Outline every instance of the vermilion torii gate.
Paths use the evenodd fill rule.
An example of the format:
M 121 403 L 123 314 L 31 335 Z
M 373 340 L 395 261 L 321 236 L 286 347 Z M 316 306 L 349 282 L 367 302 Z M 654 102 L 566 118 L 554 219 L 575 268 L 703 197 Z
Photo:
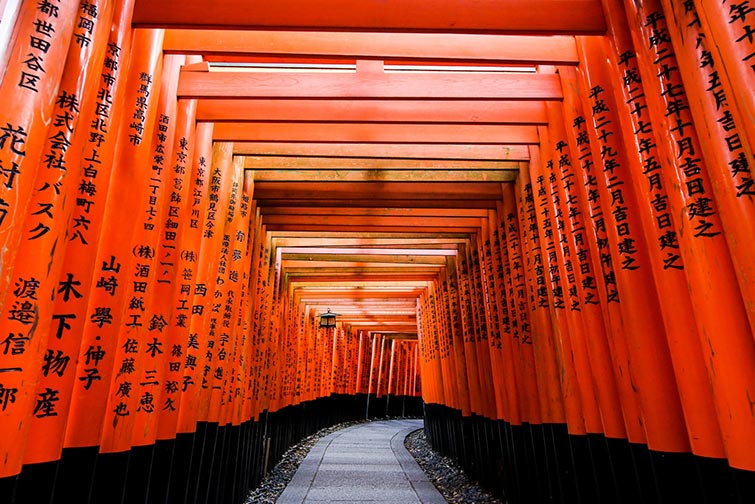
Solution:
M 0 0 L 0 395 L 0 493 L 2 502 L 240 502 L 289 446 L 317 428 L 348 419 L 423 413 L 429 441 L 512 502 L 752 502 L 755 498 L 755 183 L 752 176 L 755 108 L 755 4 L 737 0 L 687 0 L 286 1 Z M 318 317 L 329 309 L 338 314 L 336 328 L 319 328 Z

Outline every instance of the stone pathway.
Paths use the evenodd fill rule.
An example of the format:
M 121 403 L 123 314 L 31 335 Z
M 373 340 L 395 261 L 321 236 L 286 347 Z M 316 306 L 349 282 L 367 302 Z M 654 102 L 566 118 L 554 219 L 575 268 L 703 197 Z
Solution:
M 319 441 L 303 461 L 293 478 L 278 500 L 277 504 L 334 503 L 380 503 L 403 504 L 415 503 L 430 504 L 445 504 L 445 500 L 428 479 L 404 446 L 404 439 L 411 432 L 422 427 L 422 420 L 389 420 L 356 425 L 329 435 Z

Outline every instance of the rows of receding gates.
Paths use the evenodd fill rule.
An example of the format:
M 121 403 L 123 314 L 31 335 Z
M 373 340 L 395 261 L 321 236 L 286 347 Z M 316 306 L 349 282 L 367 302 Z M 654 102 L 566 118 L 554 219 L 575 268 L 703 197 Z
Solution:
M 746 1 L 615 0 L 574 2 L 590 11 L 584 26 L 559 31 L 538 1 L 530 32 L 564 33 L 575 54 L 572 64 L 542 56 L 522 75 L 443 77 L 443 84 L 422 88 L 435 77 L 385 74 L 382 61 L 357 61 L 351 87 L 332 89 L 329 75 L 308 81 L 271 75 L 258 88 L 251 74 L 213 72 L 202 56 L 181 54 L 175 30 L 156 29 L 163 19 L 207 13 L 212 28 L 234 24 L 199 1 L 152 6 L 130 0 L 2 2 L 0 111 L 0 502 L 17 503 L 77 502 L 241 502 L 289 447 L 317 429 L 347 420 L 423 415 L 430 443 L 511 502 L 754 502 L 755 498 L 755 123 L 755 6 Z M 356 100 L 342 114 L 377 114 L 364 105 L 374 91 L 397 114 L 421 113 L 426 120 L 372 120 L 340 120 L 295 124 L 296 113 L 312 114 L 331 97 Z M 502 102 L 512 116 L 479 124 L 427 117 L 464 114 L 452 104 L 466 98 L 486 118 Z M 289 171 L 264 167 L 287 142 L 311 153 Z M 327 135 L 346 135 L 343 173 L 327 170 L 336 155 Z M 423 92 L 448 103 L 419 112 L 400 108 Z M 332 22 L 381 31 L 346 8 Z M 245 123 L 220 115 L 261 114 L 265 106 L 280 116 Z M 446 29 L 432 15 L 407 32 Z M 267 94 L 285 98 L 280 103 L 244 105 Z M 524 17 L 525 3 L 511 0 L 511 8 Z M 333 27 L 315 15 L 311 29 Z M 289 108 L 285 99 L 310 99 Z M 308 20 L 290 15 L 296 29 Z M 478 31 L 496 33 L 495 21 Z

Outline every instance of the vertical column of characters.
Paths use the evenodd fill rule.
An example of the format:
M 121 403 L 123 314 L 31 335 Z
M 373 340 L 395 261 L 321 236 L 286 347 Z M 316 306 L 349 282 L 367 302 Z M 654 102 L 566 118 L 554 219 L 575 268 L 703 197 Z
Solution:
M 413 346 L 412 341 L 405 340 L 401 342 L 402 352 L 402 364 L 400 380 L 398 388 L 397 395 L 403 396 L 405 397 L 410 395 L 409 390 L 410 374 L 412 366 L 411 355 L 410 350 Z
M 127 303 L 126 290 L 131 287 L 130 255 L 136 250 L 132 241 L 138 222 L 134 217 L 139 215 L 148 191 L 148 180 L 152 175 L 151 162 L 151 141 L 143 141 L 142 133 L 155 131 L 158 92 L 153 84 L 158 81 L 161 67 L 163 31 L 159 30 L 139 30 L 134 33 L 125 94 L 126 110 L 117 128 L 118 143 L 114 154 L 108 191 L 109 195 L 102 222 L 103 233 L 99 243 L 92 282 L 94 288 L 90 294 L 76 372 L 77 382 L 72 395 L 70 419 L 66 433 L 66 447 L 99 446 L 104 421 L 107 411 L 110 386 L 122 376 L 123 362 L 116 362 L 120 326 L 131 321 L 123 319 Z M 132 195 L 129 199 L 115 198 L 120 193 Z M 119 370 L 113 377 L 113 370 L 117 364 Z
M 304 399 L 311 400 L 313 396 L 314 368 L 314 321 L 313 316 L 309 307 L 306 307 L 309 314 L 305 326 L 305 340 L 306 362 L 306 373 L 303 379 L 303 389 L 305 393 Z
M 240 303 L 243 272 L 241 262 L 243 258 L 245 246 L 245 234 L 249 227 L 249 213 L 241 211 L 244 182 L 243 157 L 239 156 L 234 158 L 234 168 L 239 177 L 235 180 L 229 204 L 224 233 L 224 242 L 228 240 L 228 251 L 226 255 L 225 274 L 218 268 L 218 281 L 222 280 L 227 287 L 223 292 L 224 297 L 218 299 L 222 303 L 217 328 L 215 362 L 212 368 L 211 400 L 209 421 L 217 422 L 224 417 L 233 401 L 226 399 L 232 387 L 231 376 L 235 358 L 237 339 L 240 335 L 235 314 Z
M 447 258 L 445 285 L 444 291 L 449 303 L 445 305 L 450 322 L 451 334 L 455 342 L 456 358 L 457 384 L 465 384 L 460 391 L 461 397 L 468 397 L 470 410 L 478 414 L 483 414 L 483 404 L 476 352 L 477 336 L 478 327 L 475 320 L 475 311 L 472 288 L 472 280 L 468 271 L 467 262 L 467 256 L 468 244 L 458 244 L 459 252 L 456 257 Z
M 633 372 L 630 366 L 630 356 L 626 340 L 616 276 L 611 258 L 606 230 L 605 216 L 599 191 L 596 169 L 585 119 L 582 113 L 581 104 L 572 99 L 577 95 L 572 91 L 566 97 L 568 105 L 564 120 L 567 128 L 566 135 L 573 152 L 572 165 L 575 176 L 573 186 L 576 204 L 581 206 L 578 210 L 586 217 L 582 219 L 585 227 L 584 239 L 579 254 L 581 272 L 587 276 L 583 277 L 586 300 L 582 306 L 588 306 L 595 300 L 593 296 L 596 290 L 602 309 L 606 336 L 610 350 L 628 437 L 631 443 L 646 443 L 638 393 L 633 384 Z
M 686 92 L 691 97 L 690 110 L 700 141 L 701 153 L 707 167 L 712 189 L 718 208 L 751 328 L 755 328 L 755 258 L 751 252 L 755 247 L 755 183 L 752 167 L 755 137 L 749 139 L 746 133 L 749 125 L 736 122 L 733 111 L 738 103 L 731 89 L 730 76 L 720 61 L 721 55 L 716 52 L 714 42 L 703 30 L 693 1 L 675 1 L 665 0 L 663 4 L 670 35 Z M 755 21 L 755 8 L 749 4 L 729 4 L 731 24 L 747 20 Z M 750 73 L 751 83 L 755 84 L 755 69 Z M 755 46 L 752 47 L 752 63 L 755 67 Z
M 296 400 L 295 395 L 295 388 L 297 376 L 299 372 L 298 366 L 302 359 L 302 343 L 296 315 L 296 311 L 291 305 L 288 309 L 290 322 L 289 321 L 288 337 L 291 344 L 290 350 L 292 356 L 288 359 L 284 368 L 287 374 L 288 386 L 288 392 L 287 390 L 289 404 L 294 404 Z
M 350 357 L 351 363 L 349 382 L 349 387 L 347 393 L 351 395 L 355 395 L 359 393 L 358 383 L 362 351 L 362 331 L 357 328 L 353 328 L 351 332 Z
M 232 316 L 235 293 L 231 294 L 233 287 L 230 280 L 231 263 L 233 254 L 232 236 L 239 227 L 238 222 L 239 218 L 238 210 L 243 182 L 243 159 L 231 157 L 230 166 L 225 165 L 220 169 L 229 171 L 230 181 L 226 203 L 218 212 L 219 217 L 216 231 L 219 237 L 220 248 L 215 269 L 211 270 L 209 280 L 211 286 L 208 290 L 211 294 L 208 317 L 204 321 L 201 334 L 205 335 L 206 341 L 205 351 L 201 359 L 201 371 L 199 393 L 199 401 L 197 405 L 197 420 L 205 422 L 216 423 L 220 412 L 220 405 L 224 376 L 228 359 L 228 350 L 230 346 L 228 341 L 222 344 L 220 340 L 230 340 L 230 323 Z
M 325 338 L 323 334 L 325 330 L 319 327 L 315 322 L 314 343 L 315 375 L 314 399 L 317 399 L 323 396 L 324 381 L 323 376 L 324 354 Z M 375 377 L 377 380 L 377 367 L 379 364 L 379 353 L 375 364 L 376 368 Z M 380 345 L 378 344 L 377 350 L 380 351 Z M 377 395 L 377 391 L 375 388 L 375 392 Z
M 505 304 L 505 294 L 502 290 L 503 268 L 498 247 L 498 216 L 496 210 L 489 210 L 487 218 L 483 220 L 482 240 L 481 240 L 484 271 L 484 287 L 490 326 L 489 328 L 488 351 L 490 355 L 490 372 L 495 399 L 497 420 L 508 420 L 509 400 L 507 396 L 506 383 L 503 378 L 506 373 L 506 366 L 510 365 L 510 361 L 504 357 L 503 338 L 509 338 L 510 328 L 503 325 L 503 304 Z M 506 314 L 508 317 L 508 307 L 506 306 Z
M 126 290 L 125 319 L 119 330 L 115 357 L 117 374 L 112 383 L 100 447 L 102 452 L 125 451 L 131 447 L 135 437 L 142 444 L 150 444 L 151 433 L 135 434 L 135 428 L 144 429 L 156 420 L 148 420 L 142 416 L 155 416 L 156 408 L 158 413 L 162 383 L 158 379 L 165 351 L 164 333 L 168 323 L 169 315 L 157 310 L 154 304 L 156 286 L 166 279 L 158 276 L 157 270 L 166 268 L 159 262 L 158 249 L 163 232 L 162 213 L 169 195 L 166 164 L 170 163 L 175 132 L 176 94 L 180 66 L 184 57 L 165 56 L 162 69 L 143 81 L 156 83 L 151 93 L 159 93 L 156 125 L 153 131 L 141 130 L 137 120 L 129 125 L 133 141 L 150 141 L 152 148 L 147 183 L 147 193 L 143 198 L 137 214 L 138 224 L 131 242 L 131 256 L 127 267 L 130 275 L 129 282 L 124 286 Z
M 438 351 L 440 366 L 440 374 L 442 377 L 444 404 L 448 406 L 453 406 L 456 402 L 454 386 L 455 376 L 455 371 L 452 365 L 452 347 L 453 343 L 447 331 L 448 327 L 441 315 L 442 304 L 443 300 L 441 289 L 441 277 L 443 273 L 441 272 L 436 280 L 435 278 L 430 287 L 429 307 L 430 311 L 431 337 L 438 341 Z
M 304 368 L 299 386 L 300 390 L 300 396 L 302 401 L 307 401 L 311 399 L 312 390 L 313 374 L 312 370 L 313 366 L 312 356 L 313 338 L 313 321 L 310 308 L 300 301 L 300 307 L 303 331 L 303 340 Z M 365 383 L 365 388 L 368 386 Z
M 4 305 L 8 291 L 13 280 L 10 265 L 14 264 L 23 231 L 23 219 L 29 207 L 31 194 L 35 188 L 36 174 L 43 161 L 43 149 L 49 138 L 48 127 L 58 95 L 58 88 L 65 64 L 75 25 L 71 20 L 76 18 L 79 6 L 79 0 L 27 0 L 22 3 L 7 53 L 8 60 L 0 81 L 0 100 L 4 105 L 0 111 L 0 265 L 0 305 Z M 18 302 L 19 309 L 28 306 L 30 301 L 11 298 L 8 303 Z M 9 383 L 7 397 L 9 403 L 16 387 Z
M 353 364 L 352 359 L 352 344 L 354 340 L 353 335 L 353 328 L 351 325 L 347 325 L 344 329 L 342 337 L 342 355 L 341 359 L 342 365 L 340 370 L 341 378 L 340 388 L 338 392 L 340 394 L 353 394 L 353 391 L 350 391 L 350 380 L 352 373 Z
M 570 432 L 577 433 L 572 431 L 572 424 L 579 421 L 574 409 L 579 408 L 577 415 L 581 418 L 583 430 L 592 433 L 601 433 L 602 429 L 598 407 L 595 395 L 593 372 L 586 348 L 582 300 L 579 295 L 577 274 L 578 264 L 577 250 L 572 247 L 573 238 L 567 224 L 569 215 L 559 190 L 561 183 L 559 172 L 566 166 L 571 166 L 571 153 L 567 144 L 563 139 L 563 118 L 560 110 L 556 110 L 548 103 L 549 125 L 546 132 L 541 127 L 541 152 L 548 152 L 549 160 L 540 163 L 540 176 L 543 181 L 546 194 L 541 200 L 552 215 L 555 223 L 553 240 L 555 245 L 551 253 L 555 253 L 564 301 L 564 317 L 568 331 L 559 339 L 564 371 L 562 375 L 562 384 Z M 567 401 L 570 395 L 575 395 L 570 406 Z M 569 421 L 569 415 L 573 420 Z
M 642 30 L 632 33 L 637 59 L 647 95 L 648 112 L 654 127 L 658 151 L 668 163 L 663 165 L 662 173 L 671 186 L 682 189 L 668 192 L 670 212 L 679 232 L 678 236 L 702 347 L 718 411 L 727 411 L 726 416 L 718 416 L 730 464 L 737 467 L 753 468 L 753 454 L 741 448 L 755 433 L 744 425 L 752 421 L 746 417 L 744 397 L 752 393 L 755 352 L 752 336 L 721 224 L 704 162 L 697 157 L 701 151 L 679 75 L 678 69 L 663 13 L 658 10 L 627 6 L 627 18 L 638 21 Z
M 604 215 L 611 259 L 621 264 L 615 271 L 622 300 L 621 305 L 631 364 L 635 371 L 634 382 L 638 390 L 648 444 L 651 449 L 674 452 L 688 452 L 690 447 L 677 385 L 664 328 L 662 314 L 649 263 L 648 253 L 638 214 L 633 186 L 628 181 L 629 164 L 620 137 L 619 125 L 615 113 L 616 107 L 611 90 L 612 83 L 605 78 L 603 60 L 587 59 L 583 50 L 580 55 L 583 59 L 578 78 L 578 87 L 588 99 L 592 120 L 587 122 L 587 130 L 597 170 L 598 190 L 604 202 L 609 202 L 610 211 Z
M 62 258 L 51 317 L 55 338 L 48 338 L 37 395 L 47 392 L 47 388 L 58 392 L 54 416 L 32 417 L 27 446 L 25 463 L 38 463 L 59 458 L 69 417 L 71 394 L 76 383 L 83 382 L 84 387 L 101 378 L 97 369 L 91 369 L 83 376 L 76 376 L 76 356 L 79 352 L 89 296 L 92 284 L 97 248 L 101 235 L 104 209 L 116 142 L 117 125 L 124 110 L 125 77 L 120 64 L 129 60 L 123 51 L 124 44 L 128 48 L 132 31 L 130 25 L 133 2 L 123 2 L 116 6 L 85 2 L 80 5 L 77 45 L 84 52 L 89 51 L 90 55 L 79 63 L 86 62 L 86 68 L 80 67 L 71 70 L 74 79 L 89 81 L 95 88 L 84 103 L 89 102 L 89 111 L 85 113 L 82 107 L 77 128 L 83 137 L 80 148 L 69 147 L 68 152 L 79 152 L 83 157 L 74 163 L 67 163 L 72 169 L 66 169 L 66 178 L 71 178 L 67 197 L 74 206 L 71 218 L 61 219 L 68 227 L 66 245 L 58 245 Z M 105 53 L 95 57 L 95 46 Z M 97 67 L 89 68 L 96 61 Z
M 437 377 L 433 364 L 432 353 L 427 340 L 428 336 L 426 330 L 427 325 L 426 316 L 426 290 L 419 294 L 416 300 L 417 332 L 418 336 L 419 366 L 419 370 L 425 377 L 426 383 L 421 395 L 424 403 L 438 402 L 439 397 L 436 391 Z
M 366 346 L 364 331 L 360 330 L 358 332 L 358 347 L 356 357 L 355 388 L 353 394 L 360 394 L 364 393 L 364 376 L 365 364 L 364 362 Z M 417 317 L 418 332 L 421 324 L 421 321 L 418 314 Z
M 421 349 L 425 358 L 426 358 L 423 372 L 427 379 L 428 383 L 427 390 L 423 390 L 423 399 L 427 402 L 443 403 L 443 382 L 441 365 L 440 360 L 440 343 L 435 333 L 431 324 L 432 311 L 433 309 L 430 303 L 430 298 L 432 282 L 428 282 L 428 287 L 423 293 L 420 304 L 418 306 L 422 322 L 421 333 L 419 334 Z
M 530 158 L 529 167 L 535 203 L 537 207 L 536 217 L 540 234 L 541 250 L 545 258 L 543 266 L 551 318 L 550 323 L 552 342 L 548 349 L 545 366 L 555 366 L 559 371 L 557 378 L 559 386 L 558 390 L 569 432 L 575 434 L 585 434 L 585 422 L 579 384 L 576 374 L 573 350 L 571 340 L 571 333 L 580 331 L 581 327 L 572 310 L 576 308 L 570 298 L 568 310 L 564 285 L 568 274 L 564 265 L 565 255 L 562 249 L 560 254 L 563 224 L 563 215 L 558 207 L 553 204 L 549 179 L 552 175 L 553 155 L 549 147 L 549 135 L 546 128 L 539 127 L 540 147 L 530 147 Z
M 493 320 L 490 314 L 489 297 L 484 294 L 483 274 L 485 275 L 483 259 L 481 261 L 480 246 L 482 239 L 480 232 L 471 235 L 467 248 L 467 263 L 471 265 L 470 276 L 472 283 L 473 306 L 475 307 L 475 322 L 479 328 L 475 331 L 476 337 L 475 348 L 477 352 L 477 367 L 484 409 L 483 413 L 488 418 L 495 418 L 497 407 L 496 398 L 492 382 L 491 363 L 489 340 L 493 325 Z
M 729 96 L 731 109 L 741 134 L 746 137 L 750 146 L 755 146 L 755 127 L 752 123 L 752 119 L 755 115 L 755 99 L 752 92 L 755 81 L 755 28 L 752 23 L 755 18 L 755 8 L 750 1 L 732 0 L 723 0 L 714 4 L 697 0 L 692 2 L 698 12 L 702 30 L 711 37 L 711 48 L 716 48 L 713 58 L 721 58 L 721 77 Z
M 576 344 L 584 345 L 582 352 L 589 360 L 592 392 L 585 391 L 582 399 L 594 395 L 600 415 L 597 425 L 594 417 L 585 416 L 587 432 L 603 432 L 606 436 L 624 439 L 626 435 L 614 372 L 614 363 L 607 340 L 598 286 L 593 268 L 594 262 L 591 256 L 580 197 L 576 190 L 575 157 L 572 153 L 579 152 L 585 139 L 567 144 L 571 137 L 566 135 L 563 115 L 559 109 L 551 111 L 552 104 L 547 104 L 552 148 L 558 152 L 558 162 L 553 162 L 553 171 L 548 175 L 552 196 L 558 203 L 562 217 L 563 236 L 561 242 L 564 248 L 569 248 L 572 267 L 568 273 L 570 286 L 570 298 L 576 296 L 579 301 L 581 324 L 581 331 L 571 333 Z
M 41 169 L 28 175 L 33 181 L 27 214 L 20 213 L 16 215 L 21 233 L 15 264 L 4 264 L 2 269 L 13 279 L 0 324 L 3 348 L 0 354 L 0 368 L 6 370 L 1 388 L 14 392 L 7 400 L 16 414 L 0 414 L 0 426 L 17 434 L 8 439 L 6 457 L 11 467 L 20 468 L 21 462 L 55 460 L 60 454 L 62 428 L 43 430 L 40 437 L 26 444 L 32 423 L 40 422 L 58 425 L 65 422 L 70 391 L 57 387 L 56 379 L 63 379 L 71 356 L 46 350 L 49 343 L 57 345 L 48 335 L 54 329 L 57 340 L 66 337 L 70 325 L 65 322 L 76 316 L 68 313 L 55 317 L 55 298 L 64 257 L 64 248 L 57 245 L 66 240 L 75 189 L 74 182 L 81 170 L 81 157 L 86 138 L 82 118 L 89 119 L 94 108 L 93 100 L 97 83 L 91 76 L 101 67 L 113 14 L 112 5 L 106 2 L 92 5 L 92 11 L 85 10 L 80 17 L 93 34 L 97 23 L 96 39 L 83 37 L 71 44 L 59 84 L 59 89 L 39 161 Z M 101 20 L 97 20 L 98 6 L 101 10 Z M 46 379 L 52 370 L 54 376 Z M 64 412 L 61 403 L 67 403 Z
M 396 344 L 398 353 L 397 354 L 397 363 L 395 367 L 393 393 L 396 396 L 404 395 L 404 388 L 406 369 L 406 346 L 404 340 L 398 340 Z
M 230 190 L 234 173 L 231 168 L 232 144 L 220 142 L 213 143 L 211 159 L 202 161 L 204 154 L 199 155 L 195 178 L 190 227 L 199 226 L 202 234 L 202 239 L 195 265 L 190 272 L 186 272 L 185 281 L 193 284 L 190 318 L 188 322 L 189 332 L 184 351 L 183 367 L 177 433 L 194 433 L 199 411 L 200 397 L 202 393 L 203 375 L 208 352 L 210 352 L 208 335 L 214 300 L 215 282 L 222 238 L 222 229 L 230 195 Z M 207 202 L 203 220 L 202 217 L 202 203 Z
M 229 313 L 227 305 L 223 314 L 223 331 L 220 338 L 220 352 L 229 346 L 223 377 L 223 394 L 225 398 L 221 405 L 221 423 L 226 424 L 232 421 L 233 413 L 241 399 L 241 376 L 246 335 L 244 331 L 244 316 L 243 307 L 249 292 L 248 278 L 250 266 L 249 235 L 253 219 L 250 206 L 254 181 L 252 173 L 246 173 L 243 169 L 244 157 L 239 155 L 235 161 L 241 164 L 241 188 L 239 196 L 237 225 L 232 234 L 231 257 L 228 279 L 232 286 L 235 296 Z M 289 323 L 293 333 L 294 321 L 292 312 L 289 317 Z
M 282 315 L 284 322 L 281 333 L 281 342 L 284 352 L 281 361 L 282 368 L 281 369 L 280 404 L 291 405 L 292 389 L 292 377 L 297 360 L 298 354 L 298 343 L 291 319 L 291 313 L 288 302 L 285 300 L 281 304 L 283 313 Z
M 557 289 L 560 285 L 560 278 L 557 284 L 551 282 L 551 258 L 555 260 L 553 266 L 556 273 L 555 252 L 551 256 L 549 248 L 552 244 L 552 220 L 537 209 L 540 194 L 546 190 L 537 179 L 531 182 L 532 164 L 539 163 L 538 150 L 535 146 L 530 151 L 531 163 L 522 163 L 519 176 L 525 192 L 524 198 L 527 203 L 526 213 L 529 224 L 529 245 L 525 248 L 529 252 L 528 269 L 534 273 L 529 279 L 535 281 L 529 287 L 531 295 L 530 302 L 532 330 L 531 341 L 539 394 L 541 418 L 544 423 L 562 424 L 566 421 L 563 396 L 559 375 L 559 359 L 555 338 L 566 329 L 565 324 L 555 327 L 554 318 L 558 316 L 557 323 L 561 323 L 559 310 L 564 310 L 563 292 Z M 551 298 L 554 288 L 559 296 Z M 547 287 L 551 283 L 551 290 Z
M 249 227 L 246 231 L 246 245 L 244 249 L 243 268 L 242 297 L 239 309 L 239 316 L 242 329 L 241 350 L 238 355 L 237 361 L 239 382 L 239 399 L 237 408 L 238 422 L 245 422 L 251 419 L 249 389 L 249 381 L 251 377 L 251 364 L 252 342 L 251 328 L 252 316 L 252 259 L 254 255 L 255 238 L 258 227 L 258 215 L 255 201 L 253 197 L 254 193 L 254 171 L 244 171 L 244 188 L 241 207 L 242 214 L 249 212 Z M 296 319 L 298 331 L 302 333 L 302 321 L 297 310 L 293 315 Z M 301 370 L 297 367 L 297 372 Z
M 366 389 L 367 389 L 366 393 L 369 397 L 373 393 L 374 389 L 375 361 L 375 354 L 377 346 L 377 339 L 374 333 L 369 332 L 367 356 L 366 364 L 369 370 Z
M 282 359 L 286 353 L 286 349 L 282 344 L 280 327 L 281 319 L 280 300 L 278 295 L 280 287 L 281 271 L 280 258 L 276 244 L 271 239 L 270 252 L 270 264 L 268 280 L 268 289 L 269 339 L 268 348 L 269 362 L 266 368 L 268 375 L 269 392 L 268 396 L 270 400 L 269 411 L 276 411 L 279 407 L 281 388 Z M 330 394 L 329 390 L 332 388 L 332 373 L 330 373 L 330 360 L 328 360 L 328 368 L 325 372 L 326 388 L 326 395 Z M 332 357 L 332 346 L 336 331 L 327 331 L 328 355 Z
M 260 298 L 259 310 L 260 314 L 259 327 L 260 359 L 260 405 L 261 411 L 268 410 L 272 383 L 272 372 L 271 367 L 273 350 L 272 330 L 272 300 L 270 292 L 272 284 L 271 247 L 269 237 L 265 237 L 262 253 L 262 266 L 259 277 L 258 294 Z M 323 342 L 321 331 L 316 329 L 316 360 L 318 368 L 318 387 L 315 391 L 315 397 L 321 397 L 322 388 Z M 263 234 L 265 229 L 263 224 Z
M 353 335 L 354 328 L 350 325 L 347 325 L 344 329 L 342 336 L 342 355 L 341 378 L 341 387 L 338 393 L 343 394 L 347 394 L 354 393 L 349 391 L 353 365 L 352 360 L 352 345 L 354 340 Z
M 431 322 L 434 333 L 434 337 L 438 339 L 439 343 L 439 352 L 441 367 L 441 374 L 443 378 L 445 405 L 452 407 L 457 403 L 454 385 L 456 379 L 453 358 L 453 347 L 454 343 L 448 332 L 449 327 L 446 320 L 443 316 L 443 299 L 441 277 L 442 271 L 438 278 L 433 282 L 430 301 L 431 310 Z
M 410 394 L 414 397 L 421 397 L 424 387 L 421 382 L 421 378 L 422 374 L 420 370 L 420 356 L 419 339 L 414 346 L 413 355 L 413 366 L 411 388 L 412 393 Z
M 498 214 L 496 244 L 497 257 L 501 264 L 500 275 L 501 291 L 506 295 L 502 297 L 503 329 L 506 336 L 503 342 L 504 355 L 506 359 L 506 368 L 507 394 L 509 398 L 510 414 L 509 422 L 513 425 L 520 425 L 529 412 L 529 401 L 537 401 L 537 392 L 529 398 L 524 373 L 525 368 L 523 360 L 523 339 L 531 341 L 531 328 L 529 322 L 529 312 L 524 264 L 524 258 L 522 254 L 519 221 L 517 216 L 515 183 L 502 185 L 503 200 L 497 203 Z M 536 390 L 536 378 L 534 384 Z
M 422 292 L 417 300 L 418 340 L 418 345 L 421 358 L 420 363 L 420 372 L 425 378 L 425 382 L 422 391 L 422 398 L 425 403 L 440 403 L 443 401 L 442 394 L 442 382 L 438 351 L 438 341 L 431 332 L 431 327 L 429 321 L 429 287 Z
M 616 103 L 616 117 L 620 122 L 624 145 L 636 147 L 626 150 L 629 169 L 632 175 L 629 179 L 636 196 L 637 214 L 642 222 L 652 271 L 660 300 L 666 334 L 691 444 L 692 451 L 703 456 L 723 457 L 723 444 L 714 411 L 714 406 L 696 325 L 689 325 L 695 318 L 681 256 L 677 230 L 672 221 L 667 192 L 668 181 L 662 177 L 661 157 L 656 146 L 641 77 L 623 14 L 620 12 L 623 25 L 617 22 L 612 29 L 611 43 L 601 44 L 586 43 L 596 54 L 595 61 L 608 61 L 606 79 L 622 83 L 621 87 L 613 86 Z
M 505 420 L 512 425 L 520 425 L 528 411 L 520 341 L 522 330 L 530 330 L 522 324 L 521 317 L 528 315 L 528 307 L 520 305 L 521 300 L 520 296 L 526 296 L 523 265 L 519 240 L 518 224 L 513 224 L 513 229 L 508 228 L 505 223 L 508 219 L 517 220 L 514 214 L 507 214 L 506 210 L 515 210 L 514 184 L 509 183 L 502 186 L 503 200 L 497 203 L 495 226 L 493 234 L 493 246 L 497 288 L 500 292 L 503 372 L 498 379 L 504 383 L 507 401 L 507 415 Z
M 387 373 L 388 377 L 386 387 L 386 395 L 395 395 L 396 379 L 398 372 L 398 367 L 400 360 L 400 348 L 395 338 L 391 338 L 390 341 L 388 372 Z
M 166 178 L 160 220 L 159 235 L 152 238 L 156 253 L 152 267 L 156 270 L 152 298 L 148 310 L 150 322 L 155 321 L 152 337 L 146 339 L 153 349 L 145 358 L 144 378 L 151 384 L 145 386 L 141 394 L 149 402 L 135 413 L 133 445 L 137 446 L 153 444 L 157 437 L 163 415 L 168 415 L 173 423 L 176 418 L 180 386 L 180 360 L 183 356 L 187 337 L 190 306 L 185 298 L 192 287 L 189 283 L 182 291 L 182 282 L 187 280 L 180 267 L 192 269 L 201 236 L 189 226 L 189 210 L 193 157 L 195 150 L 195 122 L 196 100 L 179 100 L 172 121 L 175 127 L 167 132 L 160 131 L 172 145 L 171 149 L 163 148 L 153 158 L 153 168 Z M 166 57 L 164 66 L 177 74 L 184 57 Z
M 536 365 L 533 343 L 533 333 L 539 331 L 543 316 L 549 317 L 548 308 L 547 292 L 543 292 L 540 287 L 546 285 L 540 252 L 536 212 L 529 174 L 526 166 L 521 166 L 515 189 L 517 197 L 517 213 L 521 235 L 521 256 L 523 261 L 528 299 L 527 306 L 529 311 L 530 331 L 520 326 L 519 338 L 516 346 L 520 355 L 522 388 L 525 393 L 519 395 L 522 400 L 522 420 L 534 424 L 541 424 L 543 420 L 541 405 L 546 394 L 545 388 L 549 386 L 541 377 Z M 517 251 L 513 249 L 515 242 L 507 238 L 506 257 L 513 272 L 512 262 L 517 256 Z
M 251 340 L 249 392 L 249 406 L 251 414 L 256 418 L 259 413 L 259 399 L 261 363 L 261 348 L 258 330 L 260 320 L 259 316 L 260 297 L 259 293 L 260 271 L 262 267 L 264 242 L 264 237 L 259 208 L 255 214 L 255 232 L 253 238 L 253 245 L 251 261 L 250 288 L 251 319 L 249 336 Z M 313 328 L 313 318 L 311 312 L 307 306 L 303 306 L 302 316 L 306 318 L 304 325 L 309 344 Z M 304 383 L 306 390 L 307 397 L 310 397 L 312 389 L 312 381 L 308 378 Z M 308 363 L 312 357 L 308 349 Z M 306 373 L 311 373 L 309 364 Z
M 455 281 L 456 275 L 456 257 L 446 257 L 446 267 L 442 274 L 440 286 L 440 301 L 437 305 L 439 321 L 444 327 L 449 347 L 448 364 L 452 379 L 451 387 L 453 391 L 454 408 L 461 410 L 463 415 L 468 416 L 473 412 L 477 412 L 478 396 L 478 383 L 475 375 L 470 386 L 470 382 L 467 360 L 468 347 L 472 345 L 472 337 L 461 323 L 461 317 L 468 317 L 469 307 L 460 297 L 458 285 Z M 463 247 L 460 243 L 458 256 L 464 253 Z
M 173 235 L 168 235 L 168 223 L 179 223 L 181 234 L 176 236 L 178 242 L 177 249 L 167 248 L 165 252 L 172 253 L 175 273 L 170 293 L 166 289 L 164 302 L 169 302 L 170 317 L 166 342 L 166 361 L 164 369 L 161 409 L 158 422 L 158 439 L 174 439 L 178 423 L 178 413 L 183 395 L 191 384 L 184 376 L 184 369 L 188 362 L 189 345 L 197 347 L 198 337 L 191 338 L 190 325 L 195 310 L 192 305 L 195 295 L 202 295 L 196 284 L 196 270 L 200 263 L 206 208 L 209 203 L 207 189 L 210 172 L 208 160 L 212 158 L 212 123 L 201 123 L 194 125 L 193 121 L 183 121 L 179 115 L 177 122 L 179 129 L 176 134 L 177 144 L 174 148 L 174 193 L 167 208 L 168 214 L 165 218 L 166 244 L 173 246 Z M 179 113 L 185 107 L 187 120 L 194 115 L 196 104 L 190 101 L 183 104 L 179 103 Z

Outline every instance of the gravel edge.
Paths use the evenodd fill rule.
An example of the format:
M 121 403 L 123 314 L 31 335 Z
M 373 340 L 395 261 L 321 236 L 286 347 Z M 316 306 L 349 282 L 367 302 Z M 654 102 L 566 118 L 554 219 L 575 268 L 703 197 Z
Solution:
M 502 500 L 494 496 L 469 478 L 467 474 L 451 459 L 434 451 L 428 443 L 423 429 L 418 429 L 407 436 L 405 440 L 405 446 L 429 479 L 443 496 L 449 504 L 505 504 Z
M 360 423 L 366 423 L 365 420 L 340 423 L 327 428 L 322 429 L 304 439 L 286 451 L 281 459 L 263 479 L 258 487 L 254 489 L 248 494 L 244 504 L 274 504 L 288 485 L 303 460 L 315 444 L 321 439 L 332 433 Z

